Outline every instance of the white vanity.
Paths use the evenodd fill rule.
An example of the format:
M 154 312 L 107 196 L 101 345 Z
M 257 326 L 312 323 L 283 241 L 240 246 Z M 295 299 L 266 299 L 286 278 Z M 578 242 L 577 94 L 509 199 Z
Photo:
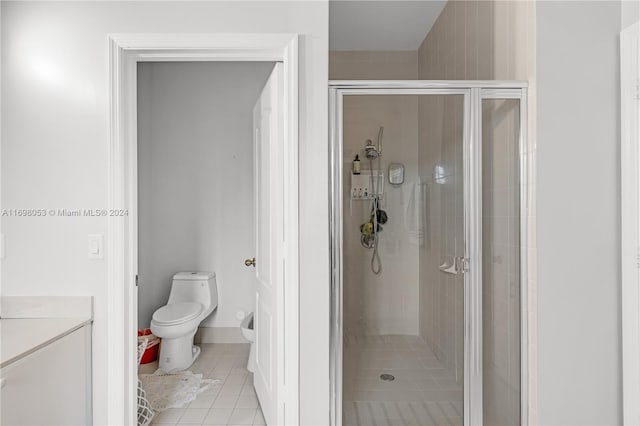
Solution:
M 0 322 L 0 384 L 0 425 L 92 425 L 91 350 L 91 323 L 92 319 L 91 298 L 62 298 L 58 297 L 36 298 L 2 298 L 2 318 Z

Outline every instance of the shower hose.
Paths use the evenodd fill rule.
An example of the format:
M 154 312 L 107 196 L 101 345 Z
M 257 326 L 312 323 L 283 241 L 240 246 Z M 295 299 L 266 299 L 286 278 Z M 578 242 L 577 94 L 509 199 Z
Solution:
M 371 269 L 373 273 L 377 275 L 381 273 L 382 269 L 382 264 L 378 249 L 378 223 L 379 197 L 378 188 L 376 188 L 376 183 L 379 183 L 378 177 L 380 165 L 380 157 L 378 157 L 378 169 L 376 169 L 376 175 L 374 180 L 373 160 L 370 158 L 370 168 L 371 172 L 370 176 L 371 182 L 371 189 L 373 193 L 372 207 L 373 217 L 373 251 L 371 259 Z

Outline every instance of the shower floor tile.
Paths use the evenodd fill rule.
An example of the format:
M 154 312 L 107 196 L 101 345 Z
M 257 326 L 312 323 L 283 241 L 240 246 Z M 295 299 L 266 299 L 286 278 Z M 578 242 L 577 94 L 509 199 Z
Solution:
M 383 335 L 345 336 L 344 344 L 343 411 L 343 425 L 348 426 L 404 426 L 419 425 L 423 426 L 462 425 L 462 417 L 463 391 L 462 386 L 434 355 L 426 343 L 419 336 Z M 391 374 L 396 378 L 392 381 L 381 380 L 380 374 Z

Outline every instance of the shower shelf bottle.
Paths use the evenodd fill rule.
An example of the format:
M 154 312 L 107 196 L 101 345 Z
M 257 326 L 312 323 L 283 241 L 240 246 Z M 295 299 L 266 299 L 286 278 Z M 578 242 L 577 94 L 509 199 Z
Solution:
M 360 174 L 360 162 L 358 154 L 356 154 L 355 158 L 353 161 L 353 165 L 352 170 L 353 174 Z

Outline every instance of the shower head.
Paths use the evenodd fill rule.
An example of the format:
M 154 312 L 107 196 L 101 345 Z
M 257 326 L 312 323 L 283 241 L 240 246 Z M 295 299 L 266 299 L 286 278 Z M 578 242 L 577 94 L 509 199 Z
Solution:
M 370 160 L 372 160 L 377 159 L 380 155 L 380 153 L 376 147 L 375 147 L 370 139 L 369 138 L 366 142 L 365 149 L 365 157 Z
M 372 140 L 368 139 L 366 140 L 365 151 L 365 155 L 367 159 L 372 160 L 376 159 L 382 155 L 382 151 L 381 147 L 383 131 L 384 128 L 381 126 L 379 130 L 378 139 L 378 144 L 376 148 L 373 144 Z

